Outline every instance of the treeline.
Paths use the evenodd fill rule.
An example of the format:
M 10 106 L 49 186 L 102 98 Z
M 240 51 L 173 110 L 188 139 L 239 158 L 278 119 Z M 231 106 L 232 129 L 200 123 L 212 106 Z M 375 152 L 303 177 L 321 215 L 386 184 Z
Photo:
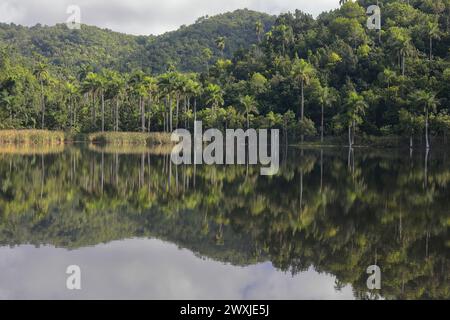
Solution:
M 264 22 L 255 22 L 252 32 L 258 43 L 250 48 L 236 51 L 232 59 L 228 59 L 225 53 L 230 39 L 222 35 L 214 39 L 219 58 L 215 59 L 212 50 L 206 46 L 201 50 L 204 69 L 199 73 L 178 72 L 177 63 L 169 64 L 166 72 L 157 74 L 138 70 L 123 72 L 112 67 L 99 69 L 89 65 L 81 66 L 74 76 L 48 64 L 45 57 L 37 56 L 32 60 L 14 53 L 14 45 L 2 49 L 0 83 L 0 126 L 4 128 L 35 128 L 64 129 L 85 132 L 106 130 L 123 131 L 170 131 L 176 128 L 191 128 L 194 119 L 203 120 L 206 127 L 233 128 L 238 127 L 279 128 L 300 136 L 317 136 L 348 135 L 348 144 L 353 145 L 357 135 L 401 135 L 409 138 L 412 146 L 415 137 L 424 137 L 425 144 L 430 145 L 429 135 L 446 137 L 450 129 L 449 101 L 450 83 L 450 2 L 446 0 L 379 1 L 382 12 L 383 23 L 381 32 L 366 29 L 366 7 L 372 3 L 362 1 L 346 2 L 339 9 L 322 14 L 316 19 L 299 11 L 280 15 L 268 33 Z

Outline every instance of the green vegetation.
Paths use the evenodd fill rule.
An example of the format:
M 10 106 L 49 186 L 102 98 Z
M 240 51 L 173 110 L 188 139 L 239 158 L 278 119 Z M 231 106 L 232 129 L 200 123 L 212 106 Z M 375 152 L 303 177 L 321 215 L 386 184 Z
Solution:
M 446 0 L 379 0 L 383 17 L 382 32 L 367 30 L 365 8 L 373 3 L 366 0 L 344 2 L 339 9 L 321 14 L 316 19 L 299 11 L 281 15 L 276 18 L 246 10 L 242 10 L 210 18 L 202 18 L 195 24 L 159 37 L 133 37 L 85 26 L 81 30 L 71 31 L 62 25 L 51 28 L 38 26 L 31 28 L 2 25 L 0 31 L 0 129 L 38 128 L 88 133 L 110 131 L 170 132 L 176 128 L 192 128 L 195 119 L 203 121 L 205 127 L 228 128 L 279 128 L 285 133 L 286 141 L 321 139 L 330 136 L 346 137 L 346 145 L 356 145 L 369 140 L 366 136 L 401 136 L 407 138 L 411 147 L 418 143 L 430 147 L 437 137 L 446 141 L 450 127 L 450 1 Z
M 167 133 L 136 133 L 130 132 L 126 133 L 116 132 L 105 132 L 103 133 L 94 133 L 88 135 L 88 141 L 95 144 L 108 144 L 117 146 L 128 145 L 140 145 L 147 146 L 167 144 L 172 144 L 171 139 L 171 134 Z

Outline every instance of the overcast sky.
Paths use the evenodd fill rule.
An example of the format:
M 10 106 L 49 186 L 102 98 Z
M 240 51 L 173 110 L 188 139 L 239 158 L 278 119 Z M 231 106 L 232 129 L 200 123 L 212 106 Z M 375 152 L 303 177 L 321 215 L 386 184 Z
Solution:
M 39 23 L 49 25 L 66 21 L 69 16 L 66 12 L 68 5 L 78 5 L 81 9 L 81 22 L 87 24 L 111 29 L 115 31 L 138 35 L 159 34 L 176 29 L 183 24 L 191 24 L 200 16 L 217 14 L 238 9 L 247 8 L 273 14 L 299 9 L 314 15 L 326 10 L 330 10 L 338 6 L 338 0 L 38 0 L 0 0 L 0 22 L 13 23 L 31 26 Z

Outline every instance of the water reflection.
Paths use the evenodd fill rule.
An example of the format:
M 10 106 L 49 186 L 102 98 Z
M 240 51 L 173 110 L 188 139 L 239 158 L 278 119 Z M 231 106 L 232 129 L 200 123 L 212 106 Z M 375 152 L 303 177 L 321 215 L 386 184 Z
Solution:
M 450 224 L 449 204 L 450 162 L 446 151 L 437 150 L 426 154 L 379 150 L 316 149 L 306 150 L 293 149 L 285 151 L 279 175 L 271 177 L 260 176 L 258 166 L 173 166 L 165 149 L 124 149 L 78 146 L 37 154 L 35 150 L 4 150 L 0 155 L 0 235 L 1 269 L 28 270 L 25 266 L 42 258 L 42 270 L 53 270 L 48 261 L 66 261 L 77 255 L 96 272 L 90 274 L 98 276 L 102 272 L 112 277 L 104 264 L 94 262 L 106 260 L 112 268 L 132 269 L 136 264 L 149 266 L 147 273 L 127 271 L 128 276 L 121 275 L 122 286 L 100 282 L 105 290 L 82 290 L 86 298 L 106 297 L 115 287 L 118 298 L 140 297 L 144 298 L 336 298 L 341 297 L 403 299 L 450 299 L 449 280 L 449 245 L 448 228 Z M 67 296 L 59 291 L 43 293 L 44 284 L 32 285 L 45 278 L 31 271 L 30 276 L 2 273 L 0 277 L 0 297 L 31 295 L 29 291 L 16 289 L 34 287 L 32 297 Z M 365 268 L 374 264 L 381 266 L 383 283 L 378 295 L 367 291 Z M 187 269 L 219 279 L 236 279 L 236 283 L 247 286 L 246 291 L 237 286 L 221 291 L 222 284 L 213 281 L 199 282 Z M 158 286 L 169 288 L 170 294 L 162 290 L 128 291 L 145 278 Z M 274 297 L 274 292 L 265 282 L 270 278 L 280 294 Z M 122 253 L 134 247 L 135 256 L 126 258 Z M 163 267 L 174 270 L 173 276 L 165 276 Z M 317 290 L 307 289 L 312 280 L 317 282 Z M 182 251 L 174 250 L 171 244 L 187 249 Z M 48 246 L 36 249 L 27 245 Z M 151 262 L 159 261 L 159 269 Z M 138 237 L 143 240 L 124 240 Z M 64 267 L 60 276 L 65 279 Z M 200 283 L 196 290 L 192 283 Z M 296 290 L 288 290 L 294 283 Z

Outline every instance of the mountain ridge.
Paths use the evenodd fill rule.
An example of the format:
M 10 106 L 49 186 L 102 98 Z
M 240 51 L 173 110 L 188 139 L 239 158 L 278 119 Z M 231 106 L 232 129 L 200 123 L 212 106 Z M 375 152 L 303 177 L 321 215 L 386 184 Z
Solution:
M 246 49 L 257 42 L 255 27 L 256 21 L 261 21 L 265 30 L 269 29 L 275 22 L 276 17 L 268 14 L 246 9 L 240 9 L 233 11 L 209 17 L 200 17 L 195 23 L 157 36 L 131 35 L 96 26 L 82 25 L 81 30 L 69 30 L 65 24 L 57 24 L 53 26 L 37 25 L 30 27 L 14 24 L 0 23 L 0 44 L 12 46 L 20 52 L 24 57 L 31 57 L 36 53 L 45 57 L 53 65 L 57 67 L 75 69 L 87 65 L 93 65 L 95 69 L 110 68 L 125 72 L 129 72 L 135 69 L 141 69 L 148 72 L 159 73 L 166 71 L 169 66 L 174 65 L 180 70 L 198 72 L 204 70 L 203 51 L 207 48 L 212 51 L 212 60 L 222 57 L 222 53 L 215 44 L 216 37 L 225 37 L 225 47 L 223 53 L 223 57 L 231 58 L 233 53 L 241 48 Z

